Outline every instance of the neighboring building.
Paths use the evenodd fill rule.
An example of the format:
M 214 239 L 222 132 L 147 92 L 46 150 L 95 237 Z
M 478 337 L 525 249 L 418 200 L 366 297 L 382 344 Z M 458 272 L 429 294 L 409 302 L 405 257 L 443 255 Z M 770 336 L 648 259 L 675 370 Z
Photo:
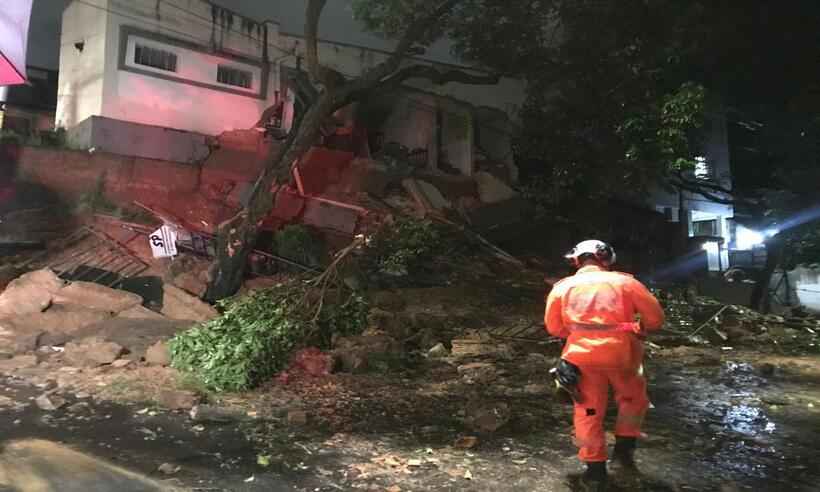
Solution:
M 651 203 L 657 211 L 664 214 L 670 222 L 686 221 L 690 238 L 710 238 L 703 246 L 707 253 L 709 271 L 722 271 L 730 268 L 729 251 L 737 247 L 736 227 L 734 223 L 734 206 L 727 204 L 718 203 L 700 195 L 686 191 L 672 192 L 659 188 L 651 197 Z M 708 118 L 704 132 L 703 155 L 697 159 L 696 168 L 688 178 L 716 184 L 725 189 L 732 189 L 732 183 L 727 122 L 725 112 L 715 110 Z M 686 216 L 681 216 L 681 207 L 686 211 Z
M 33 67 L 27 67 L 26 72 L 27 82 L 23 84 L 0 88 L 0 128 L 7 131 L 13 132 L 22 137 L 27 137 L 41 131 L 49 131 L 54 129 L 58 78 L 56 71 Z
M 277 45 L 278 25 L 271 23 L 261 24 L 204 1 L 192 0 L 85 0 L 71 2 L 64 11 L 61 43 L 57 125 L 67 128 L 71 145 L 141 156 L 194 161 L 208 153 L 204 137 L 228 130 L 253 127 L 263 111 L 276 102 L 280 89 L 276 75 L 277 65 L 264 62 L 268 48 Z M 189 131 L 194 135 L 181 135 L 167 129 Z
M 207 138 L 230 130 L 254 128 L 265 109 L 283 100 L 281 122 L 286 130 L 298 105 L 298 92 L 291 82 L 303 59 L 304 41 L 299 37 L 280 33 L 277 22 L 257 22 L 203 0 L 85 0 L 71 2 L 63 14 L 58 105 L 56 123 L 68 130 L 70 144 L 83 148 L 96 148 L 117 153 L 194 162 L 207 155 Z M 517 178 L 511 150 L 511 117 L 525 97 L 522 83 L 506 79 L 494 87 L 451 84 L 441 87 L 410 80 L 405 88 L 392 95 L 386 118 L 377 128 L 367 128 L 386 143 L 393 142 L 423 153 L 431 170 L 445 164 L 469 176 L 483 160 L 505 168 L 510 180 Z M 387 52 L 322 40 L 319 60 L 351 78 L 386 58 Z M 354 111 L 340 112 L 341 124 L 349 123 Z

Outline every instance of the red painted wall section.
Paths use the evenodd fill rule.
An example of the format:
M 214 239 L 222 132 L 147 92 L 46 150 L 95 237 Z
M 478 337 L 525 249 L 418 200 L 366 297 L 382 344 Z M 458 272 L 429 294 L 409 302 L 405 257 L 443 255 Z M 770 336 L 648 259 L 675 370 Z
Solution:
M 21 152 L 18 167 L 18 173 L 22 179 L 43 185 L 69 201 L 94 190 L 101 179 L 104 181 L 104 189 L 107 196 L 112 199 L 133 201 L 160 196 L 167 196 L 173 193 L 192 193 L 198 189 L 199 179 L 199 168 L 193 165 L 171 162 L 134 158 L 112 154 L 24 147 Z
M 230 218 L 240 207 L 238 202 L 240 186 L 252 184 L 263 164 L 259 157 L 268 154 L 247 152 L 217 151 L 203 166 L 131 157 L 105 153 L 24 147 L 20 153 L 18 174 L 21 179 L 45 186 L 69 203 L 76 201 L 81 195 L 94 191 L 103 179 L 106 198 L 123 205 L 136 201 L 172 218 L 188 229 L 214 234 L 220 223 Z M 322 230 L 349 235 L 355 232 L 359 219 L 359 212 L 347 208 L 326 204 L 309 197 L 300 196 L 295 189 L 288 188 L 278 194 L 272 211 L 262 227 L 275 229 L 286 223 L 302 222 Z M 321 195 L 328 186 L 339 182 L 353 158 L 352 153 L 315 148 L 305 157 L 302 177 L 307 194 Z
M 350 165 L 354 157 L 354 153 L 328 149 L 320 147 L 312 147 L 301 160 L 298 166 L 305 194 L 317 196 L 322 194 L 332 184 L 336 184 L 340 182 L 344 173 Z

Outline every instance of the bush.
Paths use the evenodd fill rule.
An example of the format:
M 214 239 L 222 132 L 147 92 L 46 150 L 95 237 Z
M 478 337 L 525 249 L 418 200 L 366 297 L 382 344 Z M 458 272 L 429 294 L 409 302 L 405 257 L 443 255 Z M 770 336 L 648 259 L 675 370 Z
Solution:
M 325 262 L 326 251 L 322 240 L 318 237 L 305 225 L 296 225 L 290 225 L 277 232 L 274 237 L 274 242 L 277 254 L 282 257 L 309 267 L 321 267 Z
M 238 391 L 250 389 L 270 378 L 284 368 L 294 350 L 312 344 L 327 346 L 333 333 L 350 334 L 363 331 L 369 306 L 360 296 L 352 295 L 343 303 L 325 305 L 315 321 L 316 308 L 306 302 L 309 285 L 303 281 L 295 280 L 269 289 L 256 292 L 246 297 L 221 301 L 219 305 L 223 312 L 221 316 L 178 335 L 170 343 L 173 367 L 196 376 L 208 388 L 218 391 Z
M 375 258 L 377 269 L 382 273 L 397 276 L 405 276 L 434 257 L 435 252 L 441 247 L 440 243 L 442 236 L 435 224 L 430 221 L 407 218 L 400 218 L 391 226 L 385 226 L 375 235 L 370 245 L 370 255 Z

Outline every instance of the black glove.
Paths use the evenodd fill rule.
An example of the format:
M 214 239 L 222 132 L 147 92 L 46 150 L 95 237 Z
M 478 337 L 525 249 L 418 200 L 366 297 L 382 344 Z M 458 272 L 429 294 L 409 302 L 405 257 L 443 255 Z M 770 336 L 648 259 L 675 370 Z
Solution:
M 556 368 L 556 378 L 560 385 L 568 389 L 576 389 L 579 383 L 581 375 L 579 368 L 575 365 L 561 358 Z

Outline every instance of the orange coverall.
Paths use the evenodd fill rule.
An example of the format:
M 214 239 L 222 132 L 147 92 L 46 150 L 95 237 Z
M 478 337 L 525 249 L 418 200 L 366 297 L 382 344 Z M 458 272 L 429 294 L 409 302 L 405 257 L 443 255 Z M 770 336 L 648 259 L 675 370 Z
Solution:
M 584 462 L 601 462 L 607 460 L 607 449 L 603 423 L 607 406 L 609 384 L 614 388 L 618 408 L 615 435 L 626 437 L 639 437 L 643 419 L 649 404 L 642 370 L 644 330 L 659 330 L 664 321 L 664 313 L 658 301 L 644 285 L 628 274 L 609 271 L 595 265 L 582 267 L 574 276 L 567 277 L 555 284 L 547 299 L 544 324 L 552 336 L 568 339 L 561 357 L 579 367 L 581 375 L 578 389 L 581 397 L 574 407 L 574 424 L 580 459 Z M 640 315 L 640 322 L 636 321 L 636 315 Z

